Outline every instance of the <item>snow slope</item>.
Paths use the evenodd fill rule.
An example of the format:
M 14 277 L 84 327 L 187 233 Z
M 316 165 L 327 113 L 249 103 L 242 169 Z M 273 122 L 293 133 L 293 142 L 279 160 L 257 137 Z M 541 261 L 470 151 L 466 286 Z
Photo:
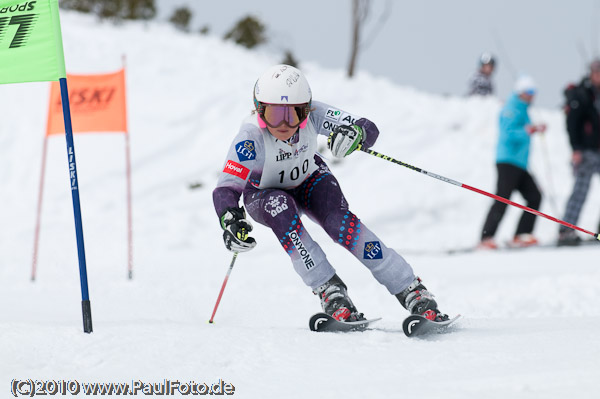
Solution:
M 123 135 L 86 134 L 75 137 L 94 334 L 82 334 L 79 279 L 64 138 L 51 138 L 49 145 L 37 282 L 30 281 L 33 234 L 49 85 L 45 83 L 0 86 L 0 105 L 4 111 L 0 130 L 0 393 L 8 398 L 12 379 L 76 380 L 80 382 L 161 382 L 165 379 L 213 383 L 221 379 L 234 385 L 236 398 L 372 397 L 469 398 L 593 398 L 600 372 L 598 247 L 550 249 L 443 256 L 434 251 L 474 245 L 492 200 L 361 153 L 331 165 L 355 213 L 387 243 L 403 254 L 437 297 L 443 311 L 465 316 L 455 332 L 425 340 L 409 340 L 401 333 L 401 322 L 406 313 L 360 264 L 306 219 L 306 227 L 325 249 L 360 310 L 372 317 L 384 317 L 375 330 L 344 335 L 311 333 L 306 326 L 309 316 L 320 309 L 318 301 L 295 274 L 287 257 L 269 231 L 256 227 L 257 249 L 238 257 L 213 325 L 207 324 L 232 255 L 224 249 L 211 195 L 227 149 L 243 117 L 252 108 L 251 92 L 256 76 L 279 59 L 270 54 L 250 52 L 212 37 L 183 35 L 164 25 L 131 23 L 116 26 L 65 11 L 62 22 L 67 68 L 70 73 L 97 73 L 120 69 L 122 53 L 126 55 L 133 175 L 134 227 L 134 280 L 127 280 Z M 309 78 L 315 98 L 367 116 L 378 124 L 382 134 L 374 149 L 403 161 L 485 190 L 495 190 L 494 150 L 499 99 L 437 97 L 363 73 L 348 82 L 342 70 L 328 70 L 308 62 L 301 66 Z M 533 108 L 532 117 L 550 125 L 545 139 L 534 139 L 531 168 L 548 195 L 540 210 L 560 218 L 573 181 L 568 166 L 570 153 L 561 111 Z M 595 180 L 579 224 L 589 230 L 597 229 L 599 186 Z M 520 212 L 510 209 L 497 235 L 500 242 L 511 238 Z M 539 218 L 535 232 L 544 242 L 556 239 L 557 224 Z

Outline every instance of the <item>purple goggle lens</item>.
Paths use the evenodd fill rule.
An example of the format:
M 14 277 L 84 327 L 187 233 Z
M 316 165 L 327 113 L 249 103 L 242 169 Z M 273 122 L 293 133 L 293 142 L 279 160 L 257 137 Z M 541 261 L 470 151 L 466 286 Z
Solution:
M 292 128 L 298 127 L 307 117 L 310 110 L 309 104 L 283 105 L 275 104 L 264 104 L 264 108 L 262 109 L 260 114 L 265 123 L 272 128 L 276 128 L 285 123 L 288 126 Z

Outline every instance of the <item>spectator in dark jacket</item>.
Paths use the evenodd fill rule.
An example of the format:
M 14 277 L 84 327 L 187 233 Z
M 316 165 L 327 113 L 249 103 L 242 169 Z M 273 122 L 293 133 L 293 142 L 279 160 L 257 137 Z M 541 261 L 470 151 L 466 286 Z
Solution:
M 494 90 L 491 78 L 495 68 L 495 59 L 491 54 L 486 52 L 481 55 L 479 61 L 479 68 L 469 80 L 469 86 L 468 95 L 480 95 L 485 96 L 494 94 Z
M 566 222 L 576 225 L 590 187 L 591 177 L 596 173 L 600 173 L 600 59 L 596 59 L 590 65 L 590 71 L 588 76 L 584 77 L 580 84 L 567 90 L 566 119 L 567 129 L 573 152 L 571 161 L 576 181 L 571 195 L 568 201 L 564 218 Z M 560 225 L 558 245 L 578 245 L 581 240 L 571 228 Z

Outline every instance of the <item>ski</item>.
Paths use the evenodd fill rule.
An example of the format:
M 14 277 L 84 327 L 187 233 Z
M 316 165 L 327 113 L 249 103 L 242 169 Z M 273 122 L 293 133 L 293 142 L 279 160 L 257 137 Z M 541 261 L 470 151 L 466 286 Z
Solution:
M 518 246 L 514 245 L 510 242 L 508 242 L 495 249 L 484 249 L 477 247 L 479 246 L 461 248 L 451 249 L 445 250 L 446 254 L 450 255 L 459 254 L 478 252 L 479 253 L 485 253 L 522 251 L 526 251 L 538 249 L 553 249 L 562 248 L 565 246 L 561 246 L 556 242 L 541 243 L 533 245 L 527 246 Z M 581 246 L 590 244 L 597 240 L 591 241 L 583 241 L 579 244 L 583 245 Z
M 322 313 L 317 313 L 312 316 L 309 321 L 309 327 L 311 331 L 322 332 L 340 332 L 363 331 L 372 323 L 382 319 L 381 318 L 369 319 L 352 322 L 341 322 L 336 320 L 331 316 L 321 312 Z
M 591 239 L 583 239 L 579 242 L 576 244 L 566 244 L 558 245 L 557 243 L 557 247 L 563 248 L 567 247 L 590 246 L 596 246 L 600 247 L 600 240 L 593 238 L 589 238 Z
M 564 244 L 560 245 L 556 242 L 541 243 L 539 244 L 523 247 L 506 245 L 502 245 L 495 249 L 481 249 L 476 246 L 470 247 L 462 247 L 446 249 L 420 250 L 403 250 L 403 254 L 412 255 L 455 255 L 473 253 L 494 253 L 501 252 L 524 251 L 539 249 L 549 249 L 572 248 L 587 246 L 596 246 L 600 248 L 600 241 L 596 239 L 586 239 L 581 241 L 577 244 L 569 245 Z
M 459 319 L 462 315 L 458 315 L 448 320 L 438 322 L 430 320 L 420 315 L 411 315 L 404 320 L 403 325 L 403 330 L 406 336 L 409 337 L 423 336 L 433 334 L 445 332 L 449 326 Z

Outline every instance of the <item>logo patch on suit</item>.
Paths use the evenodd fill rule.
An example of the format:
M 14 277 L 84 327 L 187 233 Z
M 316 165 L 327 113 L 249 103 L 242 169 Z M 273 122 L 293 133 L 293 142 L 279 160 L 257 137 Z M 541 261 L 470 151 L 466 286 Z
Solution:
M 276 156 L 276 162 L 277 162 L 289 159 L 291 158 L 292 154 L 291 152 L 287 152 L 280 148 L 279 149 L 279 155 Z
M 250 170 L 242 165 L 235 162 L 231 160 L 228 160 L 224 168 L 223 172 L 236 176 L 244 180 L 245 180 L 248 175 L 250 171 Z
M 373 241 L 371 242 L 366 242 L 365 244 L 363 258 L 366 259 L 372 259 L 370 260 L 378 259 L 382 259 L 382 249 L 379 241 Z
M 252 160 L 256 158 L 256 151 L 254 143 L 252 140 L 246 140 L 236 144 L 235 149 L 236 147 L 236 152 L 240 161 L 245 161 Z
M 296 248 L 307 270 L 309 270 L 316 265 L 313 260 L 311 255 L 307 249 L 302 242 L 296 230 L 292 230 L 288 235 L 292 243 Z
M 326 113 L 325 117 L 336 122 L 339 121 L 340 117 L 342 114 L 342 112 L 340 110 L 332 108 L 328 108 L 326 112 Z
M 353 115 L 347 113 L 343 113 L 340 118 L 339 120 L 341 124 L 347 125 L 351 125 L 356 123 L 357 118 Z
M 288 209 L 287 200 L 284 195 L 279 195 L 277 196 L 270 196 L 268 200 L 267 200 L 263 209 L 267 212 L 273 217 Z

